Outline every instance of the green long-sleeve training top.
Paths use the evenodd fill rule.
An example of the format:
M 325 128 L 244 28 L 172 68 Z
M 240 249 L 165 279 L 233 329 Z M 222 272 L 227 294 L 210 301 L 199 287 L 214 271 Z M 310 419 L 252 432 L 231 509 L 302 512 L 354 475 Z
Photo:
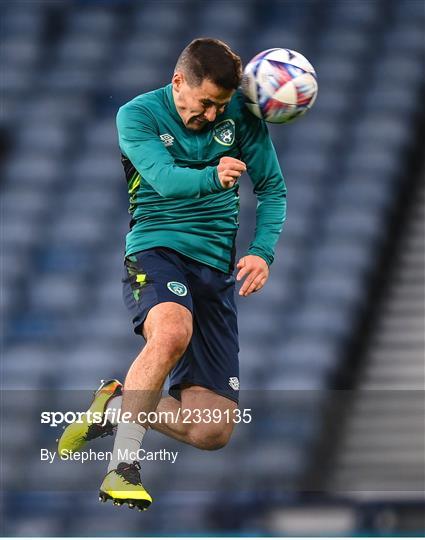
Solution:
M 126 238 L 126 256 L 155 247 L 168 247 L 191 258 L 227 273 L 233 270 L 239 207 L 238 183 L 232 189 L 223 189 L 218 179 L 217 166 L 221 157 L 229 156 L 245 161 L 257 197 L 256 228 L 248 253 L 260 256 L 270 265 L 273 261 L 275 248 L 286 214 L 286 187 L 272 142 L 265 123 L 252 115 L 246 108 L 240 90 L 235 93 L 226 109 L 216 120 L 201 131 L 190 130 L 185 127 L 175 107 L 171 84 L 161 88 L 138 96 L 120 108 L 117 115 L 117 125 L 120 149 L 128 186 L 131 219 L 130 230 Z

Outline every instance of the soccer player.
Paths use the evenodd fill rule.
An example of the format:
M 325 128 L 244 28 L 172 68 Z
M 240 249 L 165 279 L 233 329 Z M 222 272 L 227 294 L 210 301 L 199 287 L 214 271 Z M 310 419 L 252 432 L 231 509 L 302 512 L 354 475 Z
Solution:
M 247 252 L 237 262 L 237 280 L 243 282 L 238 294 L 246 297 L 262 288 L 267 281 L 276 245 L 286 213 L 286 187 L 266 125 L 247 110 L 239 87 L 242 75 L 241 60 L 226 44 L 216 39 L 203 38 L 192 41 L 178 59 L 170 85 L 138 96 L 120 108 L 117 117 L 117 128 L 130 201 L 131 224 L 127 235 L 124 268 L 124 300 L 131 313 L 135 332 L 145 338 L 146 344 L 128 370 L 122 394 L 121 414 L 128 413 L 133 421 L 118 424 L 111 462 L 100 489 L 100 497 L 144 509 L 153 501 L 141 483 L 138 462 L 119 458 L 127 451 L 137 452 L 148 427 L 198 448 L 210 450 L 222 448 L 231 436 L 233 428 L 232 415 L 237 407 L 239 386 L 237 313 L 234 296 L 235 239 L 238 227 L 238 179 L 247 170 L 258 198 L 255 235 Z M 77 450 L 89 440 L 112 432 L 112 423 L 108 421 L 102 426 L 88 422 L 68 426 L 59 442 L 59 450 Z M 120 398 L 122 384 L 115 380 L 104 382 L 97 392 L 89 410 L 103 412 Z M 179 410 L 214 411 L 219 422 L 183 422 Z M 169 421 L 141 422 L 139 414 L 153 411 L 174 413 Z M 161 398 L 164 381 L 170 375 L 169 396 Z

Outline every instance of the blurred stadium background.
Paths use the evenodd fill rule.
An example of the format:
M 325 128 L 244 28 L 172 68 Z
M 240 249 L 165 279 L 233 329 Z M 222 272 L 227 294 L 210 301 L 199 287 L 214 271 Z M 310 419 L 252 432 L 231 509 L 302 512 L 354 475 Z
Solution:
M 421 0 L 145 1 L 2 0 L 1 5 L 1 126 L 0 130 L 2 243 L 1 260 L 2 366 L 2 534 L 8 536 L 53 536 L 226 534 L 231 535 L 362 534 L 385 535 L 423 532 L 424 446 L 424 137 L 424 4 Z M 282 46 L 300 51 L 316 66 L 320 93 L 312 112 L 295 124 L 270 128 L 288 186 L 288 216 L 268 285 L 259 295 L 240 301 L 241 377 L 244 407 L 255 405 L 256 423 L 239 428 L 227 449 L 205 455 L 149 433 L 149 447 L 179 448 L 181 455 L 176 466 L 147 466 L 144 479 L 157 500 L 145 515 L 97 503 L 97 487 L 104 467 L 45 468 L 34 451 L 32 459 L 23 459 L 29 446 L 36 451 L 54 440 L 27 411 L 37 410 L 40 394 L 18 389 L 43 389 L 58 403 L 65 389 L 96 389 L 101 377 L 122 377 L 141 344 L 133 334 L 122 302 L 120 283 L 124 236 L 128 228 L 127 197 L 114 126 L 117 108 L 135 95 L 169 83 L 178 52 L 195 36 L 213 36 L 227 41 L 245 62 L 262 49 Z M 247 245 L 254 227 L 255 203 L 248 177 L 241 180 L 240 254 Z M 48 474 L 64 475 L 64 488 L 45 489 Z M 81 479 L 90 493 L 67 490 L 69 478 Z M 182 487 L 182 477 L 197 479 L 198 490 Z

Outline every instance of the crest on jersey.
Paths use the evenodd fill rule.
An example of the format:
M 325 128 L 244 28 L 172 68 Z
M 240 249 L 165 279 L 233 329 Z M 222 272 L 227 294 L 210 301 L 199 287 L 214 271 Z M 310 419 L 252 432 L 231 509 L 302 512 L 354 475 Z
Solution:
M 161 141 L 163 142 L 166 147 L 171 146 L 172 146 L 174 141 L 174 137 L 168 133 L 164 133 L 166 134 L 161 134 L 160 137 Z
M 213 133 L 214 140 L 220 144 L 226 146 L 230 146 L 234 143 L 235 139 L 235 122 L 231 119 L 226 119 L 217 124 L 214 128 Z

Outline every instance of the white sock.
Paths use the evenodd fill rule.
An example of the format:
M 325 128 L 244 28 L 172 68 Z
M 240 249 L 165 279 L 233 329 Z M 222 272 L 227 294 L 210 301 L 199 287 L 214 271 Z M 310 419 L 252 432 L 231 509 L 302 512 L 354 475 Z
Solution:
M 146 432 L 146 428 L 136 423 L 128 423 L 120 422 L 118 426 L 113 449 L 111 460 L 108 467 L 108 472 L 116 468 L 120 462 L 133 463 L 133 461 L 137 460 L 137 453 L 140 449 L 143 438 Z
M 121 409 L 122 401 L 122 396 L 116 396 L 109 401 L 107 405 L 107 408 L 105 412 L 105 418 L 115 426 L 118 424 L 117 419 Z

